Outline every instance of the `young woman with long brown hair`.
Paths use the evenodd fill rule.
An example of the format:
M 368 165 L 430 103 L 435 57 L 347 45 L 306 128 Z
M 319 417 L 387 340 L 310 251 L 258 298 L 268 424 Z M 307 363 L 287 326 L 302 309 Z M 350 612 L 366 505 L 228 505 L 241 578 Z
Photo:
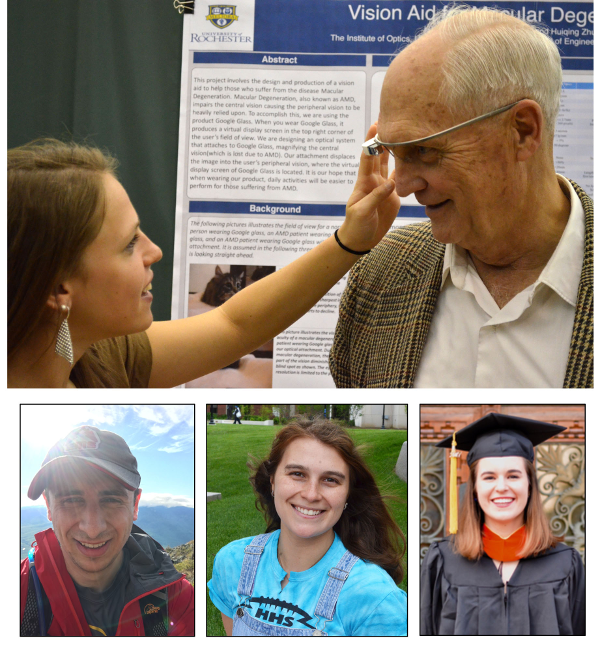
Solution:
M 456 433 L 456 448 L 469 452 L 467 459 L 470 471 L 458 521 L 458 534 L 432 544 L 421 566 L 421 635 L 585 635 L 585 588 L 583 564 L 578 552 L 553 535 L 543 508 L 533 461 L 533 447 L 559 433 L 565 427 L 497 413 L 491 413 Z M 451 448 L 453 438 L 449 437 L 437 445 Z
M 53 140 L 44 140 L 8 151 L 8 387 L 173 387 L 230 364 L 274 337 L 305 313 L 346 273 L 359 257 L 382 239 L 397 215 L 399 204 L 393 181 L 387 178 L 388 157 L 361 157 L 358 179 L 347 206 L 347 217 L 336 234 L 281 270 L 253 284 L 208 313 L 176 321 L 152 322 L 151 266 L 162 258 L 161 250 L 141 231 L 139 217 L 115 174 L 116 160 L 97 149 Z M 367 136 L 372 136 L 377 129 L 373 125 Z
M 212 579 L 208 584 L 211 599 L 221 612 L 227 635 L 242 636 L 406 636 L 406 595 L 397 585 L 403 578 L 401 556 L 404 551 L 404 536 L 391 515 L 368 467 L 348 433 L 332 421 L 300 419 L 287 425 L 277 433 L 267 458 L 249 464 L 257 505 L 263 511 L 267 525 L 265 534 L 232 542 L 219 551 L 215 559 Z

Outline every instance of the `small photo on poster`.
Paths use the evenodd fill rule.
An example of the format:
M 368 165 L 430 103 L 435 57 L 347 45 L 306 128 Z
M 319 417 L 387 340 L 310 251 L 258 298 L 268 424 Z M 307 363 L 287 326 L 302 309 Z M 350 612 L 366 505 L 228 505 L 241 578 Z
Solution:
M 189 267 L 188 316 L 202 314 L 222 305 L 234 295 L 253 283 L 276 271 L 276 266 L 271 266 L 193 263 Z M 273 340 L 270 340 L 260 347 L 224 368 L 187 383 L 186 388 L 271 388 L 273 368 Z

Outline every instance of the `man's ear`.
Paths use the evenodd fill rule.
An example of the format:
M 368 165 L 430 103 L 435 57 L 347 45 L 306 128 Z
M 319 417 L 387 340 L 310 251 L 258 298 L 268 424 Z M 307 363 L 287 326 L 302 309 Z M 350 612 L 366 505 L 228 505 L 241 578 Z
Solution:
M 52 522 L 52 517 L 51 512 L 50 505 L 45 492 L 43 492 L 42 495 L 44 499 L 45 504 L 47 508 L 47 516 L 48 520 Z
M 134 502 L 133 519 L 135 521 L 137 520 L 138 516 L 138 511 L 139 503 L 142 491 L 141 489 L 138 489 L 138 493 L 136 498 Z
M 542 144 L 544 132 L 545 120 L 541 108 L 538 103 L 532 100 L 527 99 L 520 102 L 512 110 L 512 125 L 516 147 L 517 161 L 525 161 L 533 156 Z

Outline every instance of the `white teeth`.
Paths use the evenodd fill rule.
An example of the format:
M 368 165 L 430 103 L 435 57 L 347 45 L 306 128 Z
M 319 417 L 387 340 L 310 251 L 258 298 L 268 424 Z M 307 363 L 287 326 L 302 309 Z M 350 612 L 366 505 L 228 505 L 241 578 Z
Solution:
M 298 511 L 305 515 L 310 516 L 316 516 L 322 513 L 324 511 L 320 510 L 313 510 L 302 508 L 298 506 L 294 506 Z
M 80 543 L 84 546 L 89 548 L 96 549 L 101 547 L 107 543 L 108 542 L 104 542 L 101 544 L 87 544 L 83 542 L 78 542 Z
M 501 504 L 506 503 L 510 503 L 513 499 L 508 498 L 504 498 L 502 499 L 494 499 L 494 503 L 499 503 Z

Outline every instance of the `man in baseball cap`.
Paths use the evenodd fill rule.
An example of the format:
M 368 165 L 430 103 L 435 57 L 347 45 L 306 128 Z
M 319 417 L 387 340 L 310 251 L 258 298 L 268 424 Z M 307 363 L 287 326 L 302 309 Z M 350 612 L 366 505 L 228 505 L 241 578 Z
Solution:
M 27 495 L 34 500 L 43 496 L 53 528 L 36 534 L 36 546 L 22 563 L 21 578 L 21 635 L 94 636 L 194 635 L 194 603 L 193 588 L 181 573 L 176 570 L 161 546 L 133 523 L 137 519 L 141 488 L 137 462 L 125 441 L 117 434 L 84 425 L 74 430 L 51 448 L 30 485 Z

